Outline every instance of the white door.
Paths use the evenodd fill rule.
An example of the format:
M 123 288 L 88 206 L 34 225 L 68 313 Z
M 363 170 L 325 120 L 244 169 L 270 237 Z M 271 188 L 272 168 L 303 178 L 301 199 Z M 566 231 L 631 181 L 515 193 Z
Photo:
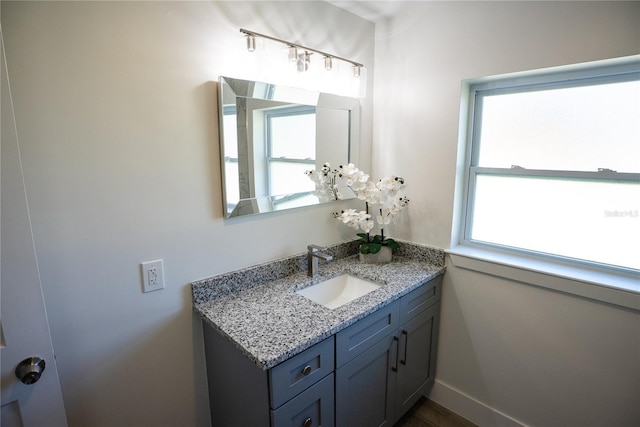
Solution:
M 1 85 L 1 107 L 0 196 L 0 354 L 1 376 L 0 426 L 7 427 L 66 426 L 67 423 L 44 303 L 33 239 L 18 147 L 18 142 L 6 68 L 2 32 L 0 27 Z M 44 371 L 38 381 L 30 385 L 25 384 L 17 378 L 15 371 L 21 361 L 32 356 L 39 357 L 45 361 Z

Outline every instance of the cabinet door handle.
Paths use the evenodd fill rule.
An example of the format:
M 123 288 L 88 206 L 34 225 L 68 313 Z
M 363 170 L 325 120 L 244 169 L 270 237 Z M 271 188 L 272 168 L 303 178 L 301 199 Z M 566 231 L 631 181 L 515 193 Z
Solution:
M 303 423 L 303 427 L 311 427 L 313 422 L 311 418 L 309 417 L 305 419 Z
M 302 371 L 303 375 L 304 375 L 306 376 L 310 374 L 312 370 L 311 366 L 308 365 L 304 367 Z
M 400 363 L 403 365 L 406 365 L 407 359 L 407 353 L 408 337 L 408 333 L 406 330 L 402 330 L 401 335 L 403 338 L 404 336 L 404 354 L 402 359 L 400 359 Z
M 394 336 L 393 339 L 393 343 L 395 346 L 395 351 L 392 350 L 392 354 L 396 353 L 395 354 L 395 360 L 392 364 L 391 369 L 394 373 L 398 371 L 398 359 L 399 345 L 399 341 L 398 337 Z

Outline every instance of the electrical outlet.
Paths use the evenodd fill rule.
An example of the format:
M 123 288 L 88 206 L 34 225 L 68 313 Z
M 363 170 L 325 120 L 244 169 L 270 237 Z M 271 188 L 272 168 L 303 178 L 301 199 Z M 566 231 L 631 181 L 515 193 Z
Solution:
M 163 260 L 159 258 L 159 260 L 145 262 L 141 263 L 143 287 L 143 292 L 148 292 L 163 289 L 164 287 Z

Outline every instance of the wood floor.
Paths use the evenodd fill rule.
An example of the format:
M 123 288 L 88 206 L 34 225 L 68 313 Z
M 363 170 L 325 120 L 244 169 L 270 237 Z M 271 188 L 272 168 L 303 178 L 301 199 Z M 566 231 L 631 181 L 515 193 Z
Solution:
M 416 403 L 408 413 L 396 423 L 394 427 L 479 427 L 466 419 L 452 412 L 431 400 L 423 397 L 420 401 Z

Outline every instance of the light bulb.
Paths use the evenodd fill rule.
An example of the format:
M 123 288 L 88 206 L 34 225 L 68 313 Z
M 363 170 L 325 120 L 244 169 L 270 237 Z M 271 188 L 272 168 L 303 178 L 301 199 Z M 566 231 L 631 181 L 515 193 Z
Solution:
M 289 47 L 288 58 L 290 62 L 294 62 L 298 61 L 298 54 L 297 49 L 295 46 L 291 46 Z
M 332 59 L 331 57 L 327 56 L 324 59 L 324 66 L 326 71 L 331 71 L 333 66 Z
M 254 52 L 256 48 L 256 41 L 255 36 L 251 35 L 247 35 L 246 38 L 246 45 L 248 52 Z

